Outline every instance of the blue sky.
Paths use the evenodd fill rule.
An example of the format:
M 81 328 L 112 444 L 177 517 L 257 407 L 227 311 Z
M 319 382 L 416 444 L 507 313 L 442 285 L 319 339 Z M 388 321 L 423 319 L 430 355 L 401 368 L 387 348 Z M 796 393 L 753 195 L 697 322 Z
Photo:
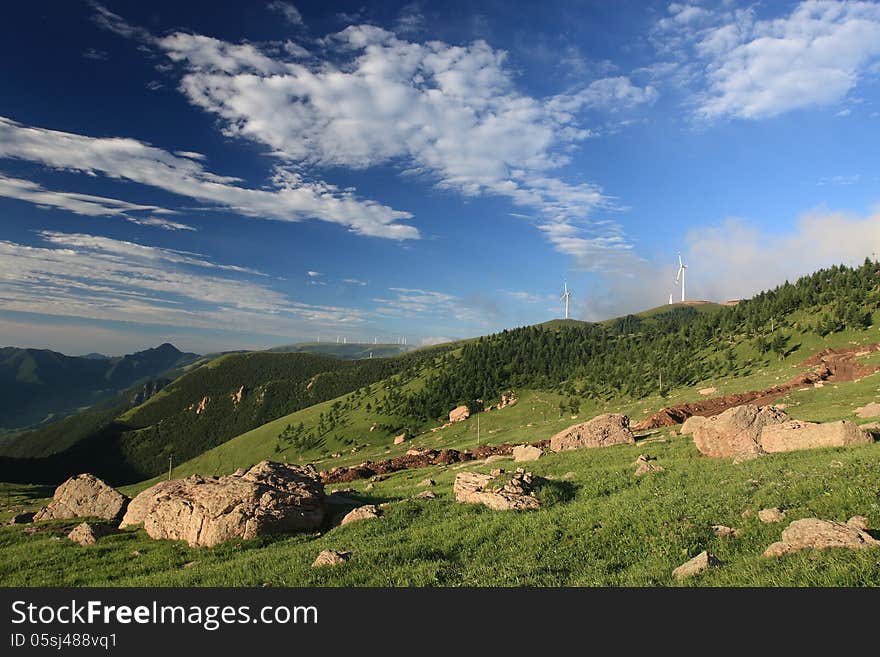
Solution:
M 403 335 L 412 344 L 476 335 L 560 316 L 563 279 L 574 289 L 573 317 L 594 320 L 663 304 L 673 292 L 677 250 L 688 263 L 688 299 L 741 298 L 827 264 L 856 262 L 880 249 L 880 86 L 880 4 L 871 2 L 381 2 L 76 2 L 24 3 L 6 8 L 0 39 L 0 343 L 119 354 L 167 340 L 194 351 L 271 346 L 306 338 L 394 341 Z

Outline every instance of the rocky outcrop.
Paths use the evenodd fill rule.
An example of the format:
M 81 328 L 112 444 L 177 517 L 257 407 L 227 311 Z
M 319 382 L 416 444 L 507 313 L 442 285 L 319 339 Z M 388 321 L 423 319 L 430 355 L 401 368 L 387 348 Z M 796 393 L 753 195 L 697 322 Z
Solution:
M 466 420 L 470 415 L 470 411 L 467 405 L 460 405 L 452 410 L 449 414 L 449 422 L 457 422 Z
M 465 503 L 482 504 L 494 510 L 528 510 L 540 508 L 540 504 L 532 491 L 533 481 L 531 473 L 526 472 L 520 467 L 511 477 L 505 477 L 503 471 L 498 471 L 494 474 L 485 474 L 473 472 L 462 472 L 457 475 L 454 484 L 453 491 L 457 502 Z
M 880 417 L 880 403 L 872 402 L 856 409 L 856 415 L 860 418 L 869 418 Z
M 352 522 L 369 519 L 374 519 L 379 517 L 379 509 L 374 505 L 370 504 L 358 507 L 347 513 L 341 520 L 340 525 L 343 526 Z
M 314 469 L 264 461 L 247 470 L 218 478 L 195 475 L 185 479 L 164 481 L 144 491 L 131 502 L 120 527 L 142 524 L 148 535 L 155 539 L 185 540 L 192 546 L 212 546 L 233 538 L 250 539 L 260 535 L 312 530 L 322 523 L 326 509 L 323 486 Z
M 550 449 L 555 452 L 573 449 L 603 447 L 620 444 L 635 444 L 634 436 L 629 426 L 629 417 L 620 414 L 612 413 L 598 416 L 589 421 L 575 425 L 553 436 L 550 441 Z
M 514 447 L 512 453 L 515 462 L 525 462 L 538 460 L 543 454 L 543 450 L 537 447 L 528 444 L 524 445 L 519 445 Z
M 785 422 L 790 419 L 786 413 L 772 406 L 759 408 L 751 403 L 729 409 L 718 415 L 702 420 L 692 427 L 692 434 L 695 445 L 703 455 L 716 458 L 736 458 L 741 460 L 755 457 L 761 454 L 760 436 L 764 427 Z
M 101 537 L 114 533 L 116 529 L 113 525 L 102 523 L 93 523 L 83 522 L 73 529 L 67 536 L 68 539 L 83 546 L 95 544 Z
M 513 391 L 510 391 L 501 395 L 500 402 L 494 407 L 499 410 L 507 407 L 515 405 L 518 401 L 518 400 Z
M 762 431 L 760 437 L 760 446 L 766 453 L 774 453 L 817 448 L 840 447 L 845 447 L 853 445 L 874 443 L 873 437 L 853 423 L 845 420 L 836 422 L 822 423 L 805 422 L 797 420 L 791 420 L 781 424 L 765 427 Z
M 51 502 L 34 516 L 35 521 L 94 517 L 117 521 L 125 511 L 129 498 L 114 489 L 101 479 L 87 473 L 71 477 L 57 488 Z
M 782 533 L 781 540 L 770 545 L 764 553 L 766 557 L 777 556 L 805 549 L 844 548 L 858 550 L 880 546 L 880 542 L 865 531 L 865 518 L 856 516 L 846 523 L 810 518 L 793 521 Z
M 243 385 L 241 385 L 237 392 L 231 394 L 230 397 L 233 405 L 238 405 L 243 399 L 245 395 L 246 391 L 246 387 Z
M 694 577 L 700 575 L 711 567 L 719 565 L 718 559 L 713 555 L 707 551 L 703 551 L 693 558 L 678 567 L 673 571 L 672 575 L 674 579 L 684 579 Z

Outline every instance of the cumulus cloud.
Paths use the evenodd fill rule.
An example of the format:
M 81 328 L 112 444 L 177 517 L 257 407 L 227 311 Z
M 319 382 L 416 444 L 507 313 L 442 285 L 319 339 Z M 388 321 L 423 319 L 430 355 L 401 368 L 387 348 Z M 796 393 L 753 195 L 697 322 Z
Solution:
M 399 211 L 370 200 L 359 199 L 351 191 L 343 191 L 322 181 L 309 181 L 300 173 L 276 169 L 270 190 L 244 187 L 238 178 L 211 173 L 190 152 L 183 157 L 132 138 L 99 138 L 25 125 L 0 116 L 0 157 L 37 162 L 53 168 L 133 181 L 206 203 L 226 208 L 246 216 L 285 221 L 297 221 L 314 218 L 346 226 L 357 234 L 396 239 L 413 239 L 419 236 L 417 228 L 397 222 L 411 218 L 411 213 Z
M 695 115 L 705 119 L 731 118 L 750 119 L 768 118 L 799 108 L 831 105 L 845 98 L 880 58 L 880 4 L 860 1 L 803 0 L 787 15 L 771 19 L 758 19 L 753 9 L 721 9 L 710 13 L 702 8 L 673 4 L 669 6 L 669 15 L 658 22 L 652 37 L 660 52 L 667 55 L 677 53 L 679 65 L 675 68 L 676 74 L 702 85 L 695 99 Z
M 304 22 L 301 14 L 297 8 L 290 3 L 279 0 L 274 0 L 267 4 L 267 9 L 270 11 L 279 13 L 289 24 L 296 26 L 303 26 Z
M 560 223 L 577 233 L 596 226 L 588 220 L 592 213 L 612 202 L 597 185 L 583 182 L 566 182 L 552 172 L 570 161 L 570 150 L 591 135 L 581 124 L 584 111 L 620 112 L 652 102 L 658 94 L 652 87 L 639 87 L 623 76 L 592 81 L 585 87 L 544 99 L 534 98 L 517 90 L 512 73 L 506 68 L 506 54 L 479 40 L 461 47 L 438 41 L 410 42 L 389 31 L 371 25 L 353 25 L 322 40 L 325 56 L 308 62 L 292 61 L 263 52 L 251 44 L 234 44 L 202 35 L 177 32 L 156 40 L 158 47 L 173 61 L 185 67 L 179 87 L 191 103 L 220 117 L 225 134 L 264 144 L 291 175 L 305 167 L 341 167 L 357 169 L 394 165 L 407 174 L 427 177 L 439 187 L 467 196 L 493 195 L 509 198 L 516 206 L 534 212 L 542 223 Z M 552 241 L 557 233 L 544 231 Z

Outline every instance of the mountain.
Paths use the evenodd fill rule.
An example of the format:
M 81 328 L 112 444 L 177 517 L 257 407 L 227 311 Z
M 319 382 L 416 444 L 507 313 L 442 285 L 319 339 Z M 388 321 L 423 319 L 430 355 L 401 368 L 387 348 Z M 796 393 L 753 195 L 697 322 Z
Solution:
M 55 421 L 86 407 L 110 398 L 135 384 L 190 364 L 200 357 L 196 354 L 182 352 L 166 342 L 158 347 L 115 358 L 85 356 L 75 357 L 48 350 L 10 347 L 0 348 L 0 429 L 17 430 Z

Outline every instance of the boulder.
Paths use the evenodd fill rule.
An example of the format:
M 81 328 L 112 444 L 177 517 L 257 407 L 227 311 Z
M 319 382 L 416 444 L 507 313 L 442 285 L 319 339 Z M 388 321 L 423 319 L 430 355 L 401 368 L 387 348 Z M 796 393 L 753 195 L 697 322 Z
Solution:
M 864 406 L 856 409 L 856 415 L 860 418 L 869 418 L 880 417 L 880 403 L 874 402 L 870 402 Z
M 707 551 L 703 551 L 693 558 L 675 569 L 672 574 L 673 578 L 678 579 L 683 579 L 693 577 L 699 575 L 704 572 L 710 567 L 719 565 L 719 560 Z
M 700 389 L 698 392 L 700 395 L 705 396 L 713 394 L 717 392 L 717 388 L 715 387 L 707 387 L 709 388 Z
M 512 454 L 515 462 L 525 462 L 538 460 L 543 454 L 543 450 L 534 446 L 526 444 L 513 447 Z
M 620 444 L 635 444 L 634 436 L 629 426 L 629 418 L 621 414 L 612 413 L 598 416 L 587 422 L 574 425 L 552 437 L 550 441 L 550 449 L 555 452 L 574 449 L 584 448 L 605 447 Z
M 462 472 L 457 475 L 454 484 L 453 491 L 457 502 L 466 503 L 482 504 L 494 510 L 528 510 L 540 508 L 540 502 L 531 494 L 532 482 L 531 474 L 519 469 L 509 479 L 502 477 L 503 471 L 496 475 L 471 472 Z
M 426 490 L 414 495 L 414 499 L 435 499 L 438 497 L 437 494 L 430 490 Z
M 761 509 L 758 513 L 759 520 L 763 523 L 770 523 L 779 522 L 785 518 L 786 513 L 778 508 L 776 507 L 771 508 Z
M 83 546 L 95 544 L 101 537 L 114 533 L 116 530 L 114 526 L 106 523 L 95 523 L 83 522 L 75 527 L 67 536 L 68 539 Z
M 467 405 L 462 405 L 453 409 L 449 414 L 449 422 L 457 422 L 465 420 L 470 416 L 470 411 Z
M 774 453 L 817 448 L 838 447 L 873 443 L 873 437 L 853 423 L 845 420 L 836 422 L 818 423 L 791 420 L 781 424 L 765 427 L 760 436 L 760 446 L 766 453 Z
M 325 515 L 326 503 L 322 484 L 314 469 L 264 461 L 241 474 L 207 478 L 195 475 L 185 479 L 164 481 L 144 491 L 131 502 L 121 524 L 122 528 L 143 523 L 146 533 L 154 539 L 186 540 L 191 546 L 212 546 L 233 538 L 250 539 L 260 535 L 312 530 L 321 525 Z
M 718 537 L 730 537 L 737 538 L 740 534 L 740 530 L 738 529 L 723 525 L 712 525 L 711 529 L 714 535 Z
M 331 566 L 335 566 L 343 564 L 351 558 L 351 552 L 331 550 L 327 549 L 320 552 L 317 556 L 312 565 L 312 568 Z
M 805 549 L 847 548 L 857 550 L 880 546 L 880 542 L 867 533 L 863 528 L 864 518 L 856 516 L 847 523 L 837 522 L 812 518 L 807 518 L 794 521 L 782 532 L 781 541 L 769 545 L 763 556 L 777 556 Z
M 378 508 L 374 505 L 371 504 L 358 507 L 347 513 L 342 519 L 340 525 L 343 526 L 349 523 L 361 520 L 378 518 Z
M 706 418 L 694 426 L 692 434 L 695 445 L 703 455 L 714 458 L 735 458 L 741 460 L 757 457 L 761 454 L 760 437 L 764 427 L 781 423 L 790 420 L 786 413 L 771 406 L 759 408 L 752 403 L 728 409 L 718 415 Z
M 654 472 L 660 472 L 664 470 L 664 468 L 651 462 L 657 459 L 644 454 L 643 454 L 637 458 L 634 464 L 638 467 L 633 474 L 638 477 Z
M 680 435 L 691 435 L 695 431 L 697 427 L 708 420 L 708 418 L 701 416 L 690 416 L 681 424 Z
M 404 443 L 406 439 L 406 433 L 398 435 L 394 439 L 394 445 L 398 445 Z
M 58 519 L 68 519 L 92 517 L 117 521 L 125 512 L 129 499 L 102 480 L 90 474 L 81 474 L 70 478 L 57 488 L 51 502 L 34 516 L 35 521 Z
M 417 484 L 417 486 L 422 487 L 431 487 L 436 485 L 436 482 L 432 479 L 428 478 L 423 480 Z

